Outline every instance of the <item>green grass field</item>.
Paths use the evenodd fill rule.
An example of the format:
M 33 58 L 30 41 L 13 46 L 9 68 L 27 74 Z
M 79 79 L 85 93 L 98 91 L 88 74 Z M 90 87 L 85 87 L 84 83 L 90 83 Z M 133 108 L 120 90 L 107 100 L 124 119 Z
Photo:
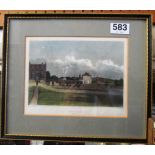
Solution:
M 122 106 L 123 101 L 123 97 L 121 96 L 116 96 L 102 95 L 104 94 L 98 95 L 93 94 L 75 93 L 69 93 L 57 92 L 50 90 L 48 90 L 39 86 L 39 92 L 38 105 L 50 105 L 73 106 Z M 31 95 L 32 90 L 32 88 L 30 93 Z
M 39 86 L 38 89 L 39 87 L 39 93 L 38 104 L 41 105 L 61 105 L 63 103 L 64 95 L 65 95 L 64 93 L 60 93 L 45 89 Z

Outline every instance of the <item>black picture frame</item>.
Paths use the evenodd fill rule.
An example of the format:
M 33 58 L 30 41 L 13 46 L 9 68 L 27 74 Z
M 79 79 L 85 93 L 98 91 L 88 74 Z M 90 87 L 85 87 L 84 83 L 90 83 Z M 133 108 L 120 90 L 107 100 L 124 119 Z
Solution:
M 148 139 L 147 133 L 148 121 L 147 121 L 149 117 L 151 117 L 152 87 L 152 32 L 152 28 L 151 15 L 147 14 L 94 14 L 96 13 L 88 14 L 83 13 L 79 14 L 61 14 L 56 13 L 52 14 L 6 14 L 4 20 L 4 30 L 3 51 L 3 58 L 2 79 L 2 106 L 1 131 L 1 135 L 3 138 L 12 139 L 31 139 L 42 140 L 63 141 L 74 141 L 78 142 L 79 141 L 106 142 L 124 142 L 141 143 L 146 143 Z M 148 74 L 147 75 L 147 91 L 146 97 L 147 95 L 146 106 L 146 122 L 145 126 L 146 128 L 145 133 L 146 131 L 146 137 L 144 138 L 136 138 L 130 137 L 132 138 L 117 137 L 115 138 L 111 137 L 106 138 L 106 136 L 101 137 L 85 136 L 67 136 L 63 135 L 53 136 L 50 135 L 48 136 L 33 134 L 9 134 L 7 130 L 7 122 L 8 124 L 7 111 L 8 106 L 7 103 L 7 90 L 8 86 L 7 85 L 9 75 L 8 72 L 9 63 L 8 65 L 9 52 L 8 48 L 9 42 L 9 34 L 10 30 L 9 28 L 10 20 L 21 20 L 23 19 L 31 19 L 31 20 L 35 19 L 39 20 L 40 19 L 73 19 L 98 19 L 119 20 L 132 20 L 136 21 L 137 20 L 141 20 L 146 22 L 146 35 L 147 46 L 145 51 L 146 51 L 148 56 L 146 62 L 147 62 L 146 69 Z

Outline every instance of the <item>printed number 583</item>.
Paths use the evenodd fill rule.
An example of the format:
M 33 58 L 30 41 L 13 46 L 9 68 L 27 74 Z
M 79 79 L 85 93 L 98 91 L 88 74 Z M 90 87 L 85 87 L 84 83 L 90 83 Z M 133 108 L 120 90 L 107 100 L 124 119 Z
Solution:
M 127 24 L 115 24 L 117 23 L 113 24 L 113 30 L 120 30 L 127 31 Z

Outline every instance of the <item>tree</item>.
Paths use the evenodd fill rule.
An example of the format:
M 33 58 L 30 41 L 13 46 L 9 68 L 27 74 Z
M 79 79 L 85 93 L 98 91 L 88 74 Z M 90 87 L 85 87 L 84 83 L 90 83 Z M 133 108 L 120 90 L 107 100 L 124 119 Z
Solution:
M 51 81 L 59 82 L 58 81 L 58 77 L 55 75 L 53 75 L 50 77 Z
M 46 71 L 46 82 L 50 82 L 50 72 L 48 71 Z

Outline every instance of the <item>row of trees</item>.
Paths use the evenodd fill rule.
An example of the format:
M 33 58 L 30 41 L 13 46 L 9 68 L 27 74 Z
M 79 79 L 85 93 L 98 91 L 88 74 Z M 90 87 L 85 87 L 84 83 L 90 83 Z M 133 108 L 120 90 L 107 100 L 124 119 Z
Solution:
M 46 71 L 46 82 L 55 81 L 57 82 L 58 81 L 58 77 L 55 75 L 53 75 L 51 76 L 49 71 Z
M 111 84 L 110 83 L 114 85 L 115 86 L 123 86 L 123 79 L 116 80 L 108 79 L 103 80 L 105 81 L 105 83 L 109 84 L 107 83 Z M 55 81 L 56 82 L 60 81 L 58 80 L 60 79 L 55 75 L 53 75 L 51 76 L 49 71 L 46 71 L 46 82 L 54 81 L 53 82 Z M 79 77 L 66 77 L 65 76 L 66 80 L 75 80 L 75 81 L 79 80 Z M 61 79 L 63 79 L 63 77 L 59 78 Z M 93 82 L 94 84 L 94 81 Z

